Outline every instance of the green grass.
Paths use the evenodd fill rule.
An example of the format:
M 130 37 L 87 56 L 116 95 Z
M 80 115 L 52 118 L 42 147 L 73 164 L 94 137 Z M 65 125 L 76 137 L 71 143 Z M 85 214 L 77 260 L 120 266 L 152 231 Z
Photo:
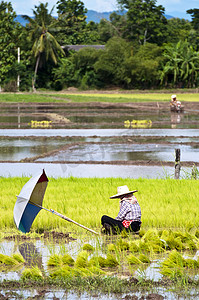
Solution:
M 149 102 L 170 101 L 170 97 L 173 93 L 172 91 L 170 95 L 167 90 L 166 94 L 164 91 L 156 92 L 134 93 L 130 93 L 120 92 L 121 93 L 114 92 L 110 94 L 102 93 L 97 93 L 80 93 L 74 94 L 55 93 L 51 92 L 43 93 L 39 92 L 35 93 L 6 93 L 0 94 L 0 103 L 10 102 L 35 103 L 43 102 L 45 103 L 49 102 L 62 103 L 70 101 L 71 102 L 107 102 L 116 103 L 139 102 Z M 186 93 L 180 94 L 180 92 L 177 96 L 178 100 L 183 101 L 199 102 L 199 93 Z
M 188 231 L 199 228 L 198 191 L 198 180 L 153 179 L 141 179 L 103 178 L 77 178 L 71 177 L 67 178 L 49 178 L 48 186 L 44 197 L 43 206 L 50 209 L 54 209 L 69 218 L 87 227 L 100 232 L 101 224 L 100 225 L 101 216 L 105 214 L 116 218 L 119 208 L 119 199 L 109 199 L 110 196 L 116 193 L 117 186 L 127 184 L 130 189 L 137 189 L 138 193 L 136 195 L 141 207 L 142 213 L 142 230 L 147 230 L 151 228 L 164 229 L 178 229 Z M 0 196 L 0 216 L 0 230 L 11 230 L 15 228 L 13 217 L 13 211 L 17 196 L 20 192 L 23 186 L 30 178 L 25 177 L 5 178 L 1 177 L 0 180 L 1 191 Z M 66 221 L 44 210 L 41 210 L 32 225 L 31 231 L 50 230 L 79 232 L 85 233 L 85 230 L 72 223 Z

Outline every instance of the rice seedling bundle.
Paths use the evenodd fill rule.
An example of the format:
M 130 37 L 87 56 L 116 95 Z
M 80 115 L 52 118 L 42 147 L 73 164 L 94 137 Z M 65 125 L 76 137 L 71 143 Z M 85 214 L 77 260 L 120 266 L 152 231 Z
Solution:
M 151 262 L 149 258 L 148 259 L 148 255 L 147 257 L 146 255 L 142 253 L 142 254 L 139 255 L 139 260 L 143 263 L 150 263 Z
M 108 244 L 107 248 L 109 252 L 115 252 L 116 250 L 116 245 L 112 243 Z
M 129 243 L 129 242 L 122 239 L 119 239 L 119 240 L 116 244 L 121 251 L 129 250 L 129 246 L 130 248 Z
M 52 254 L 54 255 L 51 255 L 47 263 L 48 266 L 54 266 L 52 267 L 56 266 L 60 266 L 62 263 L 62 256 L 57 254 Z
M 40 269 L 36 266 L 37 267 L 27 268 L 24 270 L 23 270 L 22 274 L 21 279 L 24 280 L 28 279 L 35 280 L 43 279 L 43 275 Z
M 68 254 L 64 254 L 62 257 L 62 263 L 65 265 L 73 266 L 74 264 L 74 259 Z
M 131 254 L 132 255 L 129 255 L 127 259 L 129 264 L 134 265 L 138 265 L 142 264 L 142 261 L 138 258 Z
M 166 276 L 173 278 L 182 277 L 188 276 L 186 274 L 187 269 L 199 269 L 199 260 L 197 260 L 189 258 L 185 259 L 180 253 L 175 250 L 173 250 L 169 255 L 167 259 L 164 260 L 161 264 L 161 273 Z
M 106 260 L 106 267 L 112 267 L 110 268 L 115 267 L 119 265 L 119 263 L 115 257 L 111 254 L 108 254 Z
M 83 250 L 93 252 L 94 251 L 94 247 L 92 245 L 88 244 L 84 244 L 82 248 Z
M 54 270 L 51 271 L 49 275 L 52 278 L 67 278 L 71 277 L 71 269 L 69 267 L 63 266 L 65 267 L 59 267 L 58 269 Z

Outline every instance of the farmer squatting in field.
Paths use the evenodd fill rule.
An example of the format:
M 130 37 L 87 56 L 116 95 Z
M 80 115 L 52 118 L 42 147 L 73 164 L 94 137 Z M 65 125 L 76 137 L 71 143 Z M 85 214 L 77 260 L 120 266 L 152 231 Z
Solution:
M 117 194 L 110 197 L 110 199 L 120 198 L 120 209 L 118 214 L 116 218 L 114 219 L 108 216 L 104 215 L 102 216 L 101 221 L 103 227 L 101 231 L 107 234 L 115 234 L 119 233 L 123 230 L 126 229 L 127 231 L 131 231 L 136 232 L 140 230 L 141 222 L 141 209 L 139 204 L 134 194 L 138 190 L 130 191 L 129 191 L 128 187 L 125 185 L 117 188 Z

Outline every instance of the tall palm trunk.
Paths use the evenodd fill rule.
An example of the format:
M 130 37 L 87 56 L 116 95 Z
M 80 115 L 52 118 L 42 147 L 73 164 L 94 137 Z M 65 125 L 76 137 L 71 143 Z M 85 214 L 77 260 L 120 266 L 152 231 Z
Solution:
M 40 58 L 40 51 L 37 57 L 35 68 L 34 76 L 32 82 L 32 87 L 34 93 L 36 90 L 35 86 L 37 74 L 39 64 Z

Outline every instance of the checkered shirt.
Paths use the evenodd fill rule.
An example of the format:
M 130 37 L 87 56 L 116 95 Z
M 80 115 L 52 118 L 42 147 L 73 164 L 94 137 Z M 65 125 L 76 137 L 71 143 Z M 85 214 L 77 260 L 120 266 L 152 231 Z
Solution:
M 132 204 L 127 201 L 124 201 L 124 200 L 119 203 L 121 203 L 120 210 L 116 218 L 114 219 L 121 221 L 125 220 L 130 221 L 140 221 L 141 223 L 141 210 L 140 206 L 138 202 L 136 202 L 133 204 Z

